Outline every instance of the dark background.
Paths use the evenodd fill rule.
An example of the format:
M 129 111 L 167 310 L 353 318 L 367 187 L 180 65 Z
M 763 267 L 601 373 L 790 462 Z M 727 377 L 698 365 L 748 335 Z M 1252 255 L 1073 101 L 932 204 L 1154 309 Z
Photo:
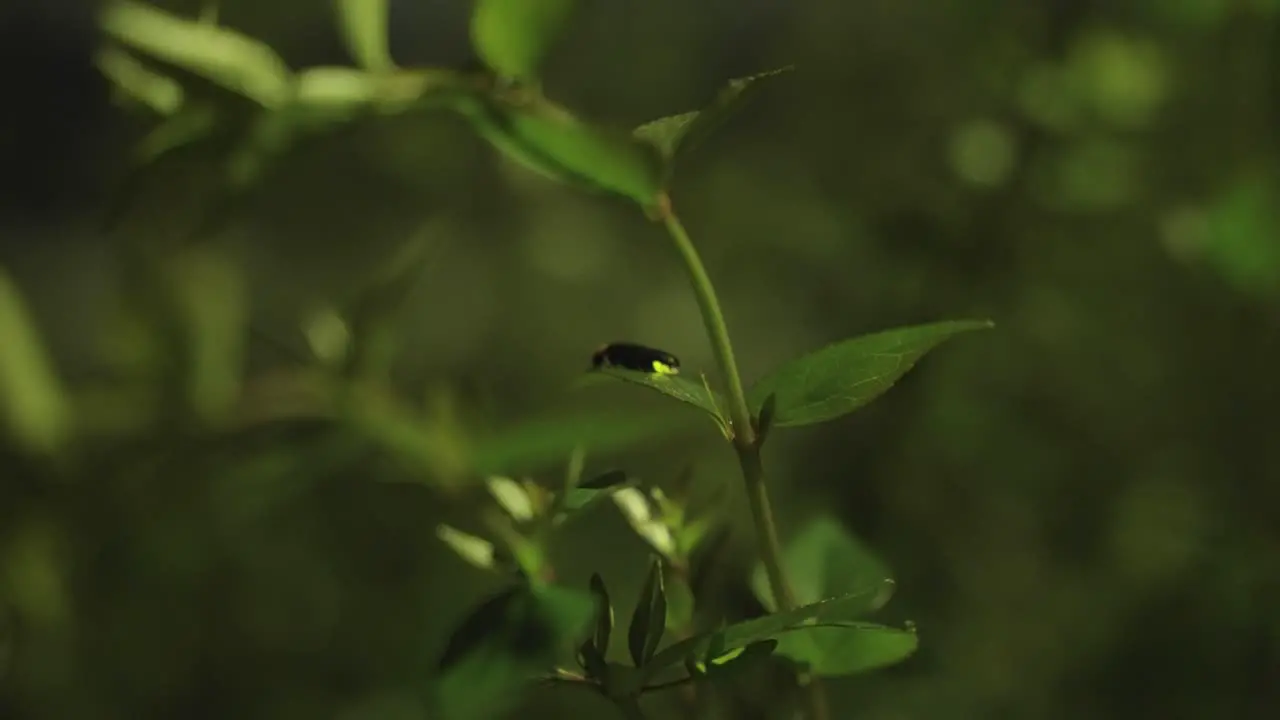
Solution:
M 1280 708 L 1280 479 L 1275 453 L 1280 399 L 1280 4 L 1270 0 L 1017 1 L 588 1 L 545 73 L 545 92 L 593 119 L 625 126 L 703 105 L 727 78 L 798 64 L 681 167 L 674 198 L 717 284 L 747 381 L 780 362 L 838 338 L 937 318 L 992 317 L 998 329 L 946 344 L 889 394 L 859 414 L 814 429 L 779 432 L 765 456 L 785 533 L 818 512 L 832 512 L 886 557 L 899 582 L 886 616 L 918 623 L 923 649 L 903 666 L 830 685 L 841 718 L 1265 718 Z M 489 583 L 440 548 L 431 531 L 443 511 L 422 487 L 371 482 L 394 468 L 371 458 L 328 462 L 314 437 L 259 438 L 206 458 L 166 450 L 137 474 L 49 485 L 15 449 L 0 467 L 0 580 L 7 627 L 21 627 L 21 654 L 0 654 L 0 716 L 28 718 L 237 717 L 418 718 L 414 694 L 453 623 Z M 691 370 L 713 364 L 684 273 L 659 230 L 626 204 L 557 187 L 500 158 L 456 120 L 416 118 L 367 123 L 309 142 L 284 158 L 220 238 L 243 263 L 258 340 L 250 349 L 255 371 L 285 362 L 260 336 L 305 349 L 299 327 L 309 313 L 341 297 L 415 231 L 429 232 L 437 252 L 410 299 L 397 378 L 406 396 L 451 386 L 466 402 L 513 421 L 555 402 L 601 340 L 630 338 L 674 351 Z M 121 238 L 167 238 L 191 224 L 210 170 L 193 160 L 146 187 L 114 234 L 100 232 L 100 216 L 148 119 L 120 108 L 90 63 L 95 46 L 92 6 L 29 1 L 0 9 L 0 263 L 23 292 L 68 384 L 101 375 L 103 343 L 130 358 L 113 312 L 123 289 Z M 270 42 L 294 67 L 347 63 L 326 2 L 224 2 L 221 22 Z M 392 52 L 402 65 L 468 63 L 467 2 L 415 0 L 395 4 Z M 628 598 L 642 578 L 644 549 L 613 512 L 602 512 L 561 543 L 563 575 L 578 582 L 596 568 Z M 690 460 L 708 482 L 735 483 L 733 458 L 710 428 L 627 457 L 628 469 L 662 484 Z M 311 465 L 264 490 L 236 458 L 281 455 Z M 610 712 L 604 705 L 539 693 L 546 712 Z

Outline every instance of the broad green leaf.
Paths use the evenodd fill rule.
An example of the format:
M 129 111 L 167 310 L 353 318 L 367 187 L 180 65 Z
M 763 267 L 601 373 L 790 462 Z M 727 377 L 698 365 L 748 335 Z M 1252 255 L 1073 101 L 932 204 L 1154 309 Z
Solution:
M 291 71 L 281 58 L 266 44 L 231 30 L 207 23 L 185 20 L 145 3 L 134 0 L 108 0 L 100 18 L 101 27 L 107 36 L 128 47 L 197 75 L 269 108 L 282 106 L 289 98 L 292 88 Z
M 760 380 L 748 392 L 748 402 L 756 413 L 771 394 L 777 395 L 774 425 L 779 427 L 807 425 L 831 420 L 851 412 L 867 404 L 894 385 L 926 353 L 944 341 L 960 333 L 991 328 L 994 323 L 982 321 L 951 321 L 889 330 L 836 343 L 784 365 Z
M 711 415 L 723 429 L 728 423 L 721 410 L 726 404 L 721 396 L 708 388 L 704 383 L 695 382 L 678 375 L 663 375 L 634 371 L 621 368 L 608 367 L 592 371 L 586 376 L 587 380 L 602 376 L 613 378 L 629 383 L 645 387 L 684 403 L 694 406 Z
M 667 601 L 663 565 L 661 558 L 655 558 L 652 563 L 638 602 L 633 614 L 628 633 L 628 648 L 634 665 L 638 668 L 644 667 L 650 661 L 665 631 L 667 616 Z
M 470 26 L 471 41 L 478 56 L 499 75 L 514 80 L 535 80 L 542 60 L 561 33 L 576 5 L 575 0 L 475 0 Z
M 913 654 L 918 646 L 918 637 L 914 631 L 889 627 L 871 623 L 832 623 L 799 627 L 781 634 L 776 652 L 806 667 L 810 673 L 822 676 L 846 676 L 896 664 Z
M 813 624 L 851 622 L 863 613 L 867 603 L 866 594 L 854 594 L 830 599 L 785 612 L 772 614 L 732 625 L 715 633 L 702 634 L 668 646 L 654 656 L 649 665 L 650 672 L 681 663 L 687 656 L 704 657 L 718 633 L 723 639 L 723 646 L 719 654 L 757 642 L 781 637 L 787 631 Z
M 742 107 L 761 81 L 781 75 L 794 69 L 791 65 L 782 68 L 746 77 L 731 80 L 710 105 L 702 109 L 661 118 L 637 127 L 633 132 L 634 136 L 650 144 L 659 150 L 669 169 L 679 154 L 690 152 L 738 110 Z
M 587 124 L 564 109 L 542 98 L 533 97 L 519 102 L 494 101 L 460 103 L 458 108 L 484 138 L 511 158 L 534 171 L 556 181 L 591 190 L 614 193 L 631 199 L 647 208 L 654 205 L 662 189 L 663 178 L 661 161 L 652 147 L 621 133 Z
M 479 441 L 474 448 L 472 462 L 474 471 L 486 474 L 534 470 L 559 461 L 573 448 L 580 444 L 589 446 L 594 451 L 605 453 L 615 451 L 683 431 L 685 427 L 669 418 L 650 416 L 627 416 L 611 413 L 606 415 L 588 415 L 532 420 Z
M 452 635 L 440 662 L 441 673 L 435 687 L 435 712 L 430 716 L 453 720 L 480 720 L 500 716 L 518 704 L 522 690 L 533 677 L 549 668 L 564 649 L 585 632 L 591 621 L 594 600 L 587 594 L 556 586 L 532 587 L 518 586 L 487 601 L 465 618 Z
M 66 440 L 71 430 L 72 420 L 64 390 L 18 289 L 4 270 L 0 268 L 0 383 L 0 412 L 7 429 L 21 445 L 36 452 L 49 453 L 56 451 Z
M 842 524 L 830 517 L 820 517 L 811 521 L 793 538 L 786 543 L 782 557 L 798 603 L 807 604 L 829 597 L 858 593 L 867 593 L 868 606 L 864 609 L 865 613 L 873 612 L 884 604 L 892 593 L 893 585 L 887 565 L 863 543 L 846 531 Z M 777 607 L 771 592 L 766 572 L 762 564 L 757 564 L 752 577 L 752 589 L 767 609 L 773 610 Z
M 175 80 L 150 69 L 128 53 L 116 47 L 108 46 L 99 51 L 95 58 L 95 64 L 101 73 L 125 94 L 146 106 L 159 115 L 167 117 L 177 112 L 183 104 L 184 92 L 180 84 Z
M 335 0 L 339 26 L 348 51 L 360 67 L 375 71 L 385 71 L 394 68 L 388 45 L 389 0 Z

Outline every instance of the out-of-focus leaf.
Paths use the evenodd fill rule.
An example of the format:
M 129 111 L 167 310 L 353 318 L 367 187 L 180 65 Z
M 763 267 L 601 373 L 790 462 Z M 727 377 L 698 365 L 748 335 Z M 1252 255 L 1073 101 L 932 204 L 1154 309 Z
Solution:
M 915 632 L 871 623 L 834 623 L 810 626 L 802 626 L 781 634 L 776 652 L 806 667 L 809 672 L 822 676 L 847 676 L 897 664 L 912 655 L 918 647 L 918 638 Z
M 684 633 L 691 629 L 695 606 L 695 600 L 688 582 L 672 567 L 668 565 L 663 569 L 666 574 L 665 584 L 667 600 L 666 629 L 676 633 Z
M 807 425 L 831 420 L 851 412 L 868 403 L 893 386 L 925 353 L 957 334 L 994 327 L 989 320 L 976 321 L 951 321 L 889 330 L 836 343 L 786 364 L 759 380 L 748 392 L 749 404 L 756 413 L 771 394 L 777 397 L 774 425 L 781 427 Z
M 666 628 L 667 608 L 667 600 L 663 564 L 660 558 L 655 558 L 652 563 L 636 607 L 633 613 L 628 633 L 628 648 L 634 665 L 638 668 L 644 667 L 653 656 Z
M 589 380 L 602 376 L 645 387 L 684 403 L 694 406 L 711 415 L 722 429 L 728 426 L 728 420 L 724 417 L 720 408 L 727 406 L 720 395 L 708 389 L 705 384 L 692 381 L 677 375 L 661 375 L 612 367 L 591 371 L 584 379 L 584 384 L 590 384 Z
M 343 371 L 349 377 L 369 381 L 383 382 L 387 380 L 394 362 L 400 323 L 407 299 L 430 261 L 432 245 L 430 238 L 420 234 L 412 237 L 364 282 L 356 294 L 345 305 L 343 313 L 347 320 L 352 340 Z
M 811 521 L 785 546 L 783 560 L 798 604 L 810 604 L 829 597 L 865 593 L 869 604 L 863 611 L 868 614 L 883 606 L 892 594 L 893 586 L 888 567 L 875 553 L 846 531 L 842 524 L 830 517 L 820 517 Z M 777 606 L 771 592 L 766 572 L 762 564 L 757 564 L 752 577 L 753 590 L 764 606 L 773 612 Z
M 770 393 L 764 400 L 756 416 L 756 424 L 757 442 L 761 444 L 766 440 L 769 432 L 773 426 L 776 410 L 776 394 Z
M 335 0 L 339 26 L 348 51 L 360 67 L 375 71 L 385 71 L 393 68 L 394 64 L 389 51 L 388 36 L 389 0 Z
M 657 148 L 666 162 L 668 174 L 679 154 L 690 152 L 743 106 L 761 82 L 793 70 L 793 65 L 782 68 L 732 80 L 720 92 L 712 103 L 703 109 L 657 119 L 640 126 L 633 131 L 634 136 Z
M 452 549 L 460 557 L 467 562 L 482 570 L 492 570 L 495 566 L 496 550 L 494 545 L 489 541 L 474 535 L 467 533 L 447 525 L 442 524 L 437 527 L 437 537 Z
M 478 441 L 473 452 L 473 469 L 484 474 L 537 470 L 546 465 L 560 461 L 569 450 L 582 443 L 599 452 L 615 451 L 683 431 L 685 426 L 669 418 L 650 416 L 624 416 L 617 413 L 605 415 L 580 415 L 527 421 L 509 430 Z
M 478 55 L 489 67 L 503 77 L 520 80 L 534 80 L 544 57 L 558 38 L 576 6 L 576 0 L 475 0 L 470 26 L 471 40 Z
M 64 390 L 18 289 L 4 270 L 0 267 L 0 411 L 9 431 L 22 446 L 39 453 L 52 453 L 62 446 L 71 431 L 72 420 Z
M 546 177 L 569 185 L 591 190 L 614 193 L 631 199 L 646 208 L 654 206 L 662 189 L 663 177 L 661 160 L 654 148 L 627 135 L 585 123 L 564 109 L 542 98 L 531 97 L 516 102 L 496 101 L 461 104 L 459 108 L 483 137 L 513 160 Z
M 675 558 L 677 550 L 673 534 L 662 518 L 654 515 L 649 499 L 637 488 L 626 488 L 614 493 L 612 497 L 619 509 L 635 532 L 639 535 L 661 556 L 670 559 Z
M 480 720 L 500 716 L 518 703 L 523 689 L 534 676 L 549 669 L 560 653 L 585 632 L 591 621 L 594 602 L 588 594 L 556 586 L 531 587 L 519 585 L 488 600 L 463 620 L 450 638 L 440 662 L 441 673 L 435 686 L 435 712 L 430 716 L 453 720 Z
M 756 666 L 773 654 L 779 643 L 775 638 L 752 643 L 744 647 L 731 650 L 723 654 L 718 654 L 705 660 L 695 660 L 691 663 L 696 674 L 704 674 L 713 681 L 724 681 L 738 676 Z
M 231 30 L 207 23 L 185 20 L 146 3 L 133 0 L 108 0 L 99 21 L 107 36 L 128 47 L 193 73 L 269 108 L 282 106 L 288 99 L 291 91 L 291 72 L 286 64 L 268 45 Z
M 605 490 L 620 487 L 627 482 L 628 476 L 626 472 L 621 470 L 613 470 L 604 473 L 580 484 L 577 487 L 584 490 Z
M 143 104 L 159 115 L 166 117 L 174 114 L 183 106 L 184 90 L 176 80 L 151 70 L 131 55 L 117 47 L 107 46 L 100 50 L 95 58 L 95 63 L 101 73 L 126 95 Z
M 182 324 L 186 337 L 188 402 L 197 416 L 207 422 L 221 422 L 234 409 L 239 396 L 244 368 L 248 307 L 241 271 L 229 258 L 207 246 L 184 253 L 174 263 L 170 280 L 178 304 Z
M 520 484 L 509 478 L 501 476 L 492 476 L 485 481 L 491 495 L 513 520 L 520 522 L 531 520 L 535 514 L 534 502 L 529 492 Z

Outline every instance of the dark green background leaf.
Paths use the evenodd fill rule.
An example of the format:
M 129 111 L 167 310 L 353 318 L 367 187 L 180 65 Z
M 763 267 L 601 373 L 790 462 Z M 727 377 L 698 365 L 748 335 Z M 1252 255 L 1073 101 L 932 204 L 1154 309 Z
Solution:
M 949 321 L 884 331 L 836 343 L 786 364 L 760 380 L 747 392 L 752 411 L 757 412 L 767 397 L 774 392 L 777 396 L 775 426 L 797 426 L 824 422 L 851 412 L 868 403 L 887 390 L 914 366 L 922 356 L 942 342 L 960 333 L 991 328 L 994 323 L 982 321 Z

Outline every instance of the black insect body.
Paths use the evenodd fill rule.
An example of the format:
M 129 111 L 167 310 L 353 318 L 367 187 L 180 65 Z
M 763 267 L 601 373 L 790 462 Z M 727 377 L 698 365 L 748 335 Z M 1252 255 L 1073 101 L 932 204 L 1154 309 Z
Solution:
M 641 372 L 663 375 L 679 374 L 679 360 L 670 353 L 641 345 L 630 343 L 610 343 L 599 348 L 592 356 L 593 369 L 600 369 L 606 367 L 614 367 Z

